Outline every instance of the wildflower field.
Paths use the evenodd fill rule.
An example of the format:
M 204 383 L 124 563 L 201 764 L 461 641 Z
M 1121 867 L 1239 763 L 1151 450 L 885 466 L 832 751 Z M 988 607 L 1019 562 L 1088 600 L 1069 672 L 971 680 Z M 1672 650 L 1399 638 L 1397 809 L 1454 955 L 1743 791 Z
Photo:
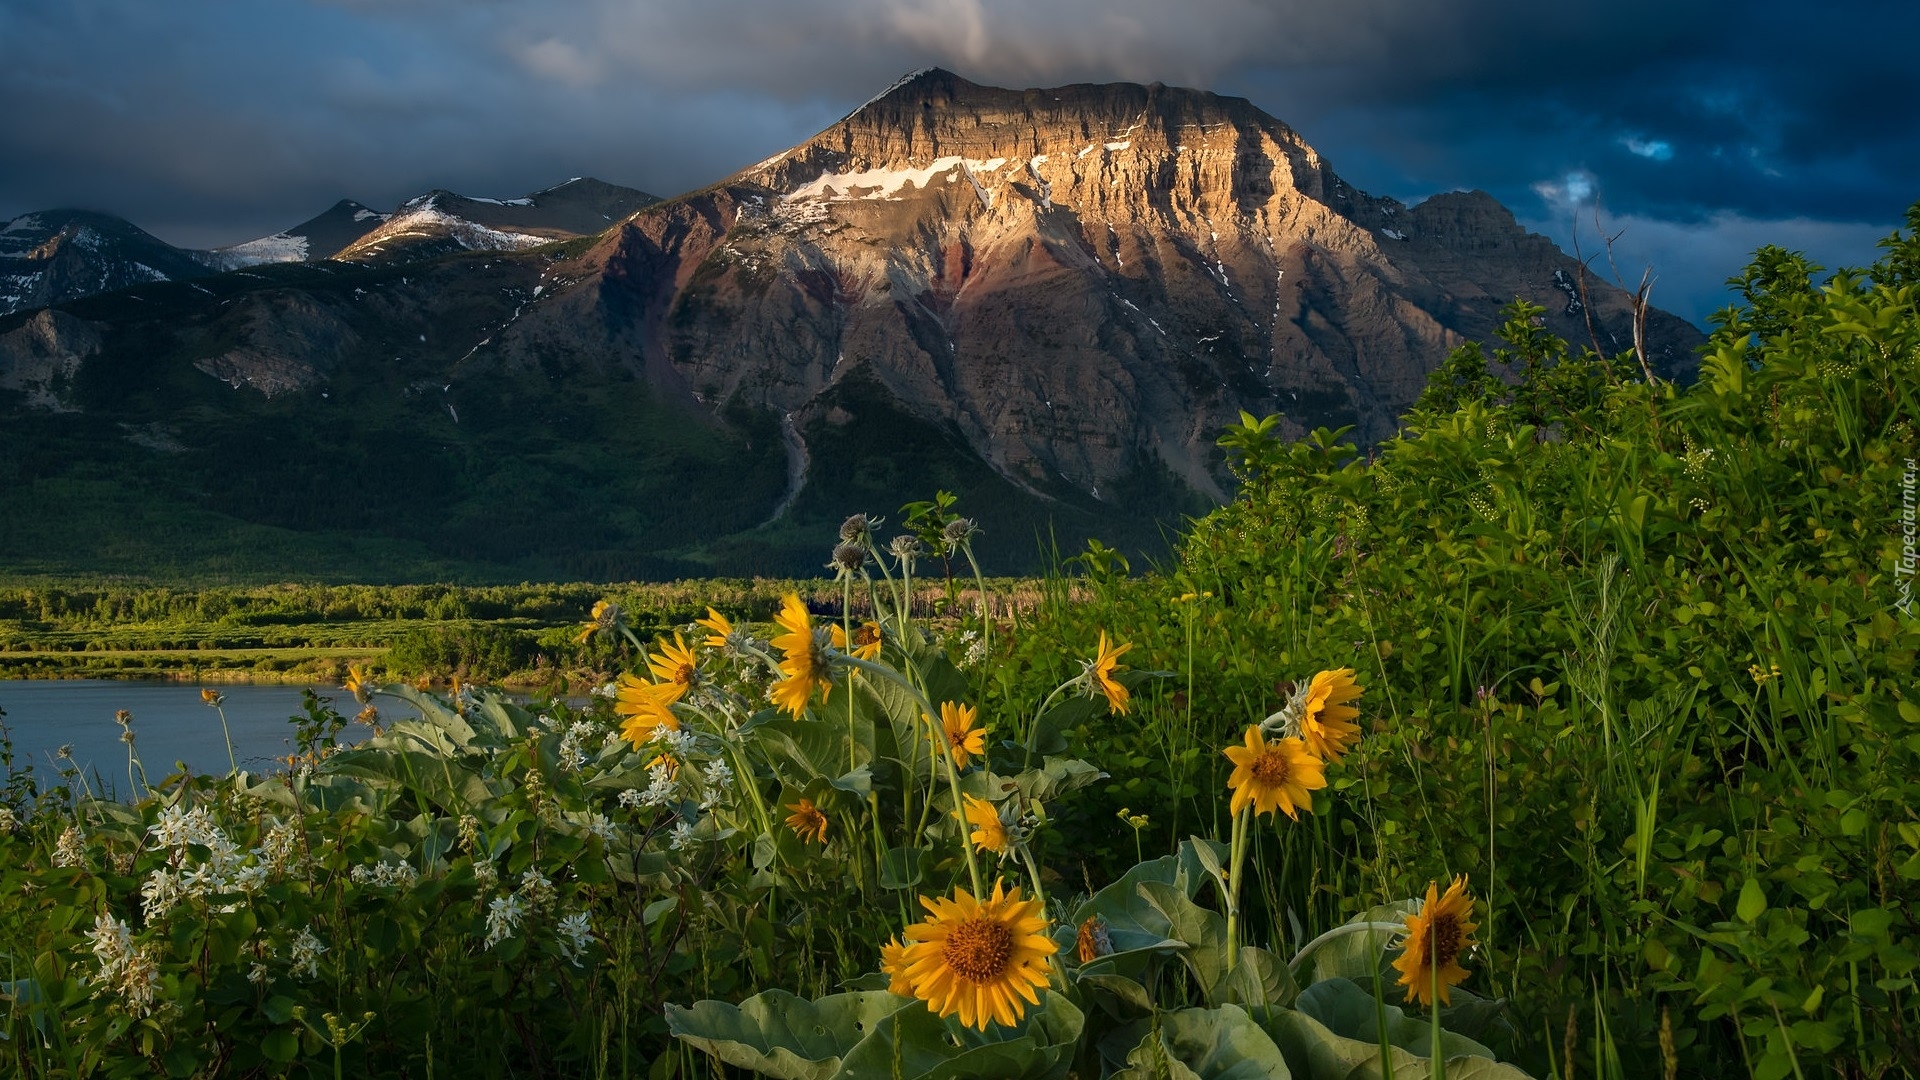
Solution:
M 1191 525 L 1165 564 L 1139 572 L 1099 543 L 1067 562 L 1009 617 L 919 601 L 932 565 L 964 568 L 948 595 L 992 593 L 971 555 L 978 526 L 946 498 L 847 521 L 830 548 L 837 605 L 783 595 L 766 622 L 716 603 L 691 623 L 647 634 L 611 600 L 583 610 L 576 635 L 619 663 L 585 708 L 460 684 L 439 693 L 361 666 L 299 719 L 303 754 L 275 775 L 163 776 L 138 759 L 138 718 L 128 718 L 128 798 L 104 799 L 97 778 L 8 769 L 0 817 L 0 1070 L 23 1077 L 166 1076 L 988 1078 L 1907 1076 L 1920 1069 L 1920 694 L 1915 691 L 1915 423 L 1920 420 L 1920 206 L 1876 266 L 1820 284 L 1799 256 L 1762 249 L 1687 389 L 1542 334 L 1516 303 L 1501 348 L 1456 350 L 1395 438 L 1366 458 L 1326 429 L 1282 443 L 1273 420 L 1246 417 L 1220 440 L 1244 485 L 1236 502 Z M 352 718 L 381 730 L 351 750 L 331 739 Z M 396 700 L 423 718 L 386 719 Z

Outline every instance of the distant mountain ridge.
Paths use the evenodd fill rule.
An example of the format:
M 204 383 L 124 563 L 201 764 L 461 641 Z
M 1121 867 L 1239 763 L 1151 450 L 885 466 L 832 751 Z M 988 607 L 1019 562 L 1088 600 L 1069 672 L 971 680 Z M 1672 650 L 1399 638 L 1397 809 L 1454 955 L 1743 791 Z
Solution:
M 179 249 L 112 215 L 82 210 L 54 210 L 25 214 L 0 225 L 0 314 L 51 306 L 143 284 L 186 280 L 268 264 L 344 259 L 415 260 L 465 250 L 517 250 L 604 231 L 633 211 L 658 201 L 654 195 L 588 178 L 575 178 L 554 187 L 511 200 L 473 198 L 438 189 L 407 201 L 392 213 L 381 213 L 348 198 L 284 232 L 213 250 Z
M 1362 446 L 1384 439 L 1453 345 L 1494 336 L 1500 308 L 1518 296 L 1545 307 L 1545 327 L 1573 341 L 1627 348 L 1632 298 L 1600 281 L 1482 192 L 1445 193 L 1412 207 L 1351 188 L 1295 131 L 1244 100 L 1193 90 L 1121 83 L 1007 91 L 934 69 L 907 77 L 813 138 L 705 188 L 668 200 L 582 180 L 509 201 L 426 192 L 377 223 L 349 203 L 327 212 L 369 227 L 320 260 L 321 228 L 289 230 L 277 244 L 307 243 L 307 259 L 134 287 L 0 318 L 0 479 L 33 514 L 0 526 L 0 564 L 55 567 L 89 559 L 221 560 L 230 543 L 316 566 L 333 550 L 363 551 L 364 577 L 411 577 L 448 564 L 500 579 L 814 573 L 838 519 L 951 490 L 988 526 L 985 551 L 998 569 L 1032 569 L 1038 536 L 1072 549 L 1086 536 L 1150 551 L 1164 526 L 1219 501 L 1229 486 L 1214 439 L 1240 412 L 1284 414 L 1286 431 L 1351 424 Z M 1701 332 L 1657 310 L 1646 322 L 1651 361 L 1665 374 L 1685 373 Z M 136 507 L 103 524 L 82 514 L 81 491 Z M 165 534 L 197 554 L 141 546 Z

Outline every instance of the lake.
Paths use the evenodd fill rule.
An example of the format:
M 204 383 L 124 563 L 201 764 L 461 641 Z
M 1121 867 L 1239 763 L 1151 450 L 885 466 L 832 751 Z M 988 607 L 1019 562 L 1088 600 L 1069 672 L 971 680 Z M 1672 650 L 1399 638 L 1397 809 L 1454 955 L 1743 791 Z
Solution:
M 43 784 L 52 782 L 57 773 L 55 755 L 62 744 L 72 744 L 74 760 L 91 780 L 97 773 L 112 795 L 126 795 L 128 757 L 114 716 L 121 708 L 132 712 L 136 746 L 148 779 L 156 784 L 183 762 L 196 773 L 226 774 L 230 763 L 219 714 L 201 700 L 202 683 L 102 680 L 0 680 L 0 707 L 11 736 L 16 772 L 30 759 Z M 350 719 L 361 709 L 351 696 L 335 686 L 219 684 L 210 687 L 225 695 L 224 708 L 239 766 L 256 774 L 276 768 L 274 759 L 294 752 L 292 715 L 303 715 L 302 691 L 309 688 L 333 700 L 333 707 Z M 398 698 L 376 698 L 384 723 L 419 714 Z M 338 736 L 342 743 L 357 742 L 372 734 L 366 726 L 351 722 Z

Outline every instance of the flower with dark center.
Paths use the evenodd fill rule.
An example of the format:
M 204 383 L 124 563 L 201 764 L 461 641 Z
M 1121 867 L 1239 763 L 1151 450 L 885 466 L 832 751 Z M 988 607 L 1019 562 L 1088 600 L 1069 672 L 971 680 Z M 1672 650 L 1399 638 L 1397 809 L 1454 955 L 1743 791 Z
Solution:
M 958 1013 L 961 1024 L 984 1031 L 991 1020 L 1009 1028 L 1018 1022 L 1028 1005 L 1038 1005 L 1037 989 L 1049 983 L 1047 958 L 1059 948 L 1047 935 L 1041 900 L 1023 900 L 1018 886 L 1009 893 L 997 882 L 990 898 L 977 899 L 964 888 L 957 888 L 951 898 L 920 899 L 931 915 L 906 930 L 905 977 L 913 992 L 941 1019 Z
M 1230 812 L 1236 816 L 1250 803 L 1258 816 L 1279 810 L 1297 820 L 1299 809 L 1311 810 L 1311 791 L 1326 787 L 1323 762 L 1309 752 L 1300 737 L 1290 737 L 1267 742 L 1259 725 L 1250 725 L 1245 732 L 1245 745 L 1225 748 L 1224 753 L 1236 766 L 1227 783 L 1231 791 Z
M 1464 980 L 1469 974 L 1457 960 L 1476 944 L 1470 936 L 1478 925 L 1470 920 L 1473 904 L 1465 889 L 1465 878 L 1456 877 L 1442 897 L 1436 883 L 1430 882 L 1422 909 L 1406 917 L 1406 937 L 1402 954 L 1392 965 L 1403 974 L 1397 985 L 1406 987 L 1408 1001 L 1432 1006 L 1436 983 L 1440 1005 L 1450 1004 L 1450 987 Z

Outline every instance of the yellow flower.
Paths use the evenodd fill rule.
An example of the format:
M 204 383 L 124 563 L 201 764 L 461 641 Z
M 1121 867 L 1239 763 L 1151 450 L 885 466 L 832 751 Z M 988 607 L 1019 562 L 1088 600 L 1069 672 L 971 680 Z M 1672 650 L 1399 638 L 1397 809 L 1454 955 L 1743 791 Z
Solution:
M 374 686 L 367 668 L 364 664 L 349 664 L 347 676 L 341 688 L 352 695 L 358 703 L 365 704 L 369 701 Z M 201 694 L 206 699 L 206 691 Z M 209 700 L 209 704 L 216 703 Z
M 589 620 L 576 637 L 577 643 L 585 643 L 596 633 L 604 631 L 611 632 L 618 626 L 620 615 L 619 605 L 603 599 L 596 602 L 591 611 Z
M 992 896 L 981 902 L 964 888 L 956 888 L 952 898 L 920 899 L 931 915 L 906 930 L 905 975 L 915 996 L 923 1000 L 941 1019 L 957 1013 L 962 1024 L 984 1031 L 990 1020 L 1011 1027 L 1025 1014 L 1027 1004 L 1038 1005 L 1036 989 L 1047 985 L 1049 978 L 1046 958 L 1058 950 L 1047 934 L 1040 900 L 1022 900 L 1019 887 L 1005 893 L 1003 882 L 996 882 Z
M 1123 644 L 1110 648 L 1105 630 L 1100 633 L 1097 658 L 1088 665 L 1087 674 L 1097 688 L 1104 693 L 1113 711 L 1124 715 L 1129 707 L 1130 691 L 1113 678 L 1115 671 L 1124 670 L 1125 666 L 1116 663 L 1117 659 L 1132 648 L 1131 644 Z
M 1078 928 L 1076 944 L 1076 955 L 1082 966 L 1114 951 L 1106 923 L 1102 917 L 1096 914 L 1083 921 Z
M 904 997 L 913 997 L 912 986 L 906 975 L 906 962 L 905 958 L 908 946 L 896 935 L 881 949 L 881 971 L 890 977 L 889 992 Z
M 203 701 L 207 706 L 218 708 L 223 704 L 224 698 L 223 694 L 213 688 L 202 688 L 199 693 Z
M 1358 698 L 1363 691 L 1355 683 L 1352 669 L 1344 668 L 1336 671 L 1322 671 L 1313 676 L 1300 726 L 1301 736 L 1309 752 L 1325 761 L 1337 761 L 1361 736 L 1360 728 L 1352 722 L 1360 711 L 1347 703 Z
M 964 795 L 965 812 L 953 811 L 954 819 L 972 824 L 971 840 L 974 846 L 998 854 L 1005 854 L 1008 850 L 1010 838 L 995 806 L 990 801 L 971 795 Z
M 622 672 L 618 679 L 614 709 L 617 715 L 627 717 L 620 734 L 637 750 L 645 746 L 653 737 L 656 729 L 679 730 L 680 723 L 671 710 L 669 701 L 661 699 L 660 692 L 662 688 Z
M 728 638 L 734 631 L 733 623 L 709 605 L 706 618 L 695 619 L 695 624 L 703 627 L 713 632 L 703 641 L 707 647 L 718 650 L 726 647 Z
M 802 841 L 810 840 L 825 844 L 829 823 L 823 812 L 810 799 L 802 797 L 796 804 L 787 804 L 786 808 L 795 812 L 786 818 L 785 822 Z
M 1310 753 L 1299 737 L 1284 738 L 1268 744 L 1258 725 L 1250 725 L 1245 732 L 1245 745 L 1225 748 L 1224 753 L 1236 766 L 1227 783 L 1231 791 L 1230 812 L 1237 816 L 1250 802 L 1259 816 L 1271 813 L 1277 808 L 1296 820 L 1300 809 L 1312 810 L 1310 791 L 1326 787 L 1323 762 Z
M 802 715 L 816 688 L 831 688 L 831 673 L 822 640 L 815 634 L 809 613 L 795 594 L 788 594 L 783 600 L 781 611 L 774 616 L 774 623 L 787 632 L 772 639 L 771 644 L 785 655 L 778 668 L 788 677 L 772 685 L 771 692 L 774 703 L 796 717 Z
M 871 661 L 879 655 L 882 645 L 882 637 L 880 627 L 876 622 L 870 620 L 861 623 L 854 627 L 850 654 L 858 659 Z
M 658 639 L 659 656 L 648 656 L 649 668 L 655 677 L 657 694 L 666 704 L 678 701 L 699 682 L 699 671 L 694 657 L 681 634 L 676 630 L 673 643 L 666 642 L 664 638 Z
M 940 724 L 945 742 L 951 754 L 956 768 L 966 769 L 974 756 L 984 757 L 986 733 L 984 727 L 974 727 L 978 711 L 973 707 L 952 702 L 942 702 Z
M 1469 920 L 1472 913 L 1472 899 L 1465 893 L 1465 878 L 1456 876 L 1443 897 L 1438 895 L 1437 883 L 1430 882 L 1421 911 L 1407 917 L 1404 950 L 1393 966 L 1403 974 L 1397 985 L 1406 987 L 1409 1001 L 1431 1006 L 1437 970 L 1439 1000 L 1442 1005 L 1450 1003 L 1450 987 L 1464 980 L 1470 974 L 1458 964 L 1459 957 L 1476 944 L 1469 936 L 1478 926 Z

